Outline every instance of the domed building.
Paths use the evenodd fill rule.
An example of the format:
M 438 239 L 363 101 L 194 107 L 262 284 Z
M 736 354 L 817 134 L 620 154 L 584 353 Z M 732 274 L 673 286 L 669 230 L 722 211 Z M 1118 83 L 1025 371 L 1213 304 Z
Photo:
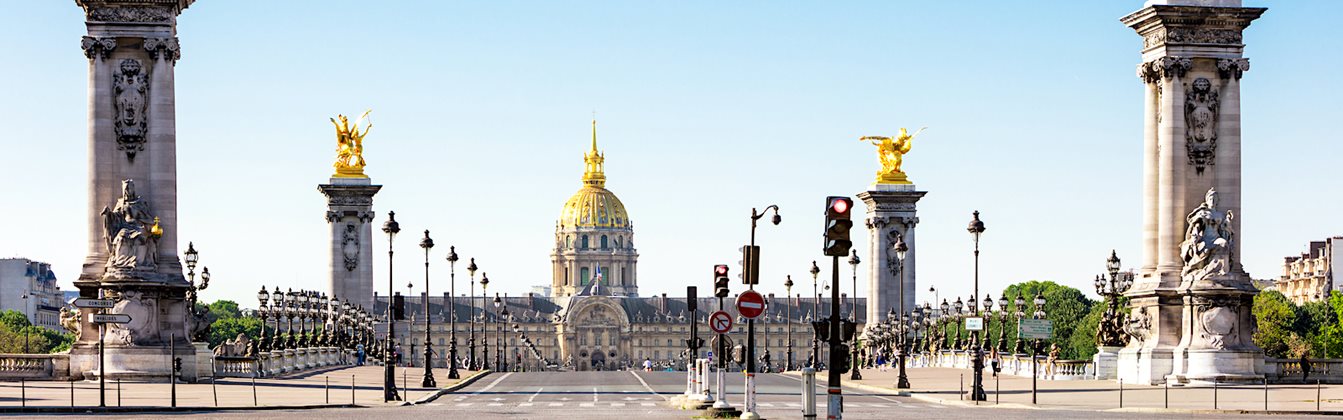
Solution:
M 584 156 L 585 168 L 582 178 L 582 187 L 566 201 L 556 224 L 554 248 L 551 255 L 553 274 L 551 286 L 552 296 L 561 297 L 579 295 L 591 285 L 606 295 L 636 297 L 637 293 L 637 253 L 633 241 L 633 225 L 625 206 L 614 193 L 605 188 L 604 155 L 597 149 L 596 121 L 593 120 L 591 149 Z

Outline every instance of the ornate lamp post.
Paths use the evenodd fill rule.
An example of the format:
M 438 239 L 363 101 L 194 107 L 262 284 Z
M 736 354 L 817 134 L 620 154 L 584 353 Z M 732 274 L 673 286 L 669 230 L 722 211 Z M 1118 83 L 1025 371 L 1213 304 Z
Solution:
M 820 270 L 816 262 L 814 260 L 810 272 L 813 278 L 813 291 L 814 289 L 812 320 L 814 321 L 820 319 L 819 308 L 819 300 L 818 277 Z M 819 353 L 819 340 L 817 335 L 817 331 L 813 328 L 811 367 L 813 369 L 818 369 L 820 356 Z
M 971 338 L 973 350 L 972 356 L 973 374 L 973 384 L 971 392 L 971 401 L 985 401 L 987 397 L 983 387 L 983 371 L 984 364 L 982 352 L 979 343 L 980 331 L 971 331 Z M 978 296 L 979 275 L 979 244 L 981 236 L 986 229 L 984 224 L 979 217 L 979 211 L 974 211 L 973 218 L 969 223 L 967 230 L 972 236 L 974 243 L 974 289 L 971 304 L 974 315 L 979 316 L 979 309 L 973 305 L 973 296 Z
M 495 365 L 498 370 L 503 371 L 507 371 L 506 363 L 503 359 L 502 333 L 500 330 L 500 322 L 508 315 L 506 307 L 503 307 L 501 312 L 502 301 L 497 292 L 493 302 L 496 312 L 495 320 L 493 328 L 496 330 L 496 340 Z
M 957 301 L 954 302 L 952 317 L 950 321 L 953 326 L 953 330 L 955 335 L 955 340 L 952 348 L 958 350 L 963 350 L 965 346 L 965 342 L 963 341 L 960 321 L 964 312 L 963 310 L 965 305 L 961 298 L 957 296 Z
M 939 341 L 939 351 L 944 347 L 948 347 L 952 349 L 956 348 L 955 344 L 948 342 L 946 337 L 947 333 L 946 328 L 948 323 L 952 322 L 951 306 L 944 298 L 942 302 L 939 306 L 941 316 L 939 320 L 941 322 L 938 329 Z
M 275 319 L 275 323 L 274 332 L 271 343 L 268 347 L 272 350 L 282 350 L 286 347 L 286 343 L 280 331 L 282 319 L 285 315 L 286 311 L 286 304 L 284 300 L 285 294 L 279 290 L 279 286 L 276 286 L 272 295 L 273 302 L 270 311 Z
M 993 307 L 994 301 L 990 295 L 986 293 L 985 298 L 982 302 L 983 308 L 983 313 L 985 320 L 985 325 L 983 349 L 991 349 L 996 348 L 996 344 L 993 341 L 992 337 L 988 335 L 987 327 L 991 321 L 993 313 Z
M 793 369 L 793 362 L 794 358 L 793 349 L 793 341 L 791 337 L 792 328 L 791 327 L 791 307 L 796 304 L 796 300 L 785 305 L 786 313 L 786 338 L 787 342 L 786 351 L 786 358 L 784 371 L 789 371 Z M 788 275 L 784 284 L 786 289 L 786 300 L 792 300 L 791 288 L 794 284 L 791 279 L 791 275 Z
M 429 234 L 429 230 L 425 230 L 425 235 L 419 246 L 425 250 L 425 272 L 424 307 L 425 327 L 423 356 L 424 362 L 424 369 L 421 386 L 427 388 L 436 387 L 436 382 L 432 372 L 431 326 L 432 322 L 429 312 L 429 254 L 434 244 Z
M 900 312 L 897 321 L 904 318 L 905 310 L 904 303 L 903 290 L 905 289 L 904 282 L 905 259 L 907 254 L 908 248 L 907 244 L 903 241 L 903 235 L 897 234 L 896 240 L 891 246 L 896 255 L 899 273 L 898 280 L 898 304 Z M 907 389 L 911 387 L 906 374 L 906 366 L 907 358 L 906 354 L 908 351 L 906 333 L 904 326 L 905 322 L 898 322 L 899 327 L 895 332 L 899 335 L 897 355 L 898 359 L 898 375 L 897 388 L 902 389 Z
M 457 358 L 456 323 L 457 313 L 455 303 L 455 263 L 460 259 L 455 252 L 455 246 L 451 246 L 446 259 L 450 264 L 450 287 L 449 300 L 446 304 L 448 308 L 450 327 L 449 358 L 449 366 L 448 379 L 460 379 Z
M 392 305 L 392 300 L 394 288 L 393 257 L 394 257 L 393 242 L 395 236 L 400 230 L 399 223 L 394 219 L 395 212 L 389 212 L 388 219 L 381 228 L 388 237 L 388 252 L 389 256 L 388 265 L 389 272 L 388 281 L 388 295 L 389 299 L 386 313 L 387 317 L 388 332 L 383 350 L 384 366 L 384 381 L 383 385 L 384 401 L 400 401 L 401 399 L 395 385 L 394 370 L 394 364 L 391 354 L 394 347 L 395 327 L 395 322 Z
M 1032 363 L 1032 404 L 1037 404 L 1036 398 L 1037 380 L 1039 375 L 1034 371 L 1034 366 L 1038 366 L 1037 359 L 1040 348 L 1040 340 L 1036 338 L 1032 344 L 1032 353 L 1031 357 Z M 1037 294 L 1033 300 L 1035 310 L 1033 315 L 1035 319 L 1044 319 L 1046 315 L 1043 309 L 1046 302 L 1041 293 L 1037 291 Z
M 856 324 L 857 320 L 856 318 L 857 308 L 856 302 L 857 292 L 857 282 L 856 275 L 857 265 L 861 262 L 857 254 L 857 250 L 852 250 L 848 262 L 851 267 L 854 289 L 851 298 L 851 321 Z M 852 364 L 850 380 L 862 380 L 862 376 L 860 372 L 858 341 L 855 336 L 855 342 L 851 349 L 851 358 Z
M 489 359 L 489 339 L 488 333 L 489 329 L 488 318 L 488 312 L 486 300 L 487 296 L 487 288 L 489 281 L 486 273 L 482 273 L 482 278 L 479 283 L 482 287 L 481 306 L 482 311 L 481 316 L 481 322 L 482 340 L 483 349 L 481 355 L 480 370 L 487 370 L 490 368 Z
M 299 347 L 309 347 L 311 343 L 311 329 L 309 328 L 312 311 L 311 301 L 312 299 L 311 293 L 307 291 L 300 291 L 298 295 L 298 304 L 297 311 L 299 318 L 299 339 L 297 345 Z
M 328 315 L 330 322 L 328 327 L 330 332 L 326 334 L 326 339 L 325 346 L 330 347 L 337 347 L 340 340 L 341 330 L 340 326 L 342 303 L 337 297 L 331 297 Z
M 469 284 L 470 292 L 468 296 L 469 312 L 468 321 L 469 325 L 468 354 L 468 369 L 473 370 L 478 370 L 482 369 L 479 362 L 476 351 L 475 326 L 475 308 L 474 304 L 475 300 L 474 292 L 475 278 L 475 273 L 478 269 L 472 257 L 467 268 L 470 278 Z
M 997 349 L 1000 354 L 1006 352 L 1006 329 L 1008 328 L 1007 317 L 1008 313 L 1007 309 L 1008 305 L 1008 301 L 1005 295 L 1001 295 L 998 301 L 997 300 L 998 308 L 997 313 L 999 317 L 1000 329 L 997 346 Z
M 318 313 L 318 317 L 321 321 L 321 325 L 322 329 L 316 345 L 320 347 L 330 346 L 330 337 L 332 332 L 327 323 L 331 318 L 331 312 L 330 301 L 328 297 L 325 293 L 321 293 L 319 298 Z
M 289 350 L 294 349 L 296 343 L 294 334 L 293 323 L 294 319 L 297 314 L 295 308 L 298 295 L 290 288 L 285 294 L 286 297 L 285 302 L 286 332 L 286 336 L 284 342 L 284 349 Z
M 1025 299 L 1020 294 L 1014 299 L 1015 309 L 1014 316 L 1019 320 L 1024 318 L 1025 316 L 1024 308 L 1026 303 Z M 1015 354 L 1023 354 L 1023 340 L 1018 336 L 1015 341 L 1013 352 Z
M 1132 276 L 1120 276 L 1121 261 L 1117 256 L 1116 252 L 1112 250 L 1112 254 L 1107 260 L 1107 270 L 1109 274 L 1108 283 L 1104 275 L 1098 275 L 1095 280 L 1096 293 L 1106 300 L 1107 307 L 1099 324 L 1096 339 L 1096 345 L 1103 347 L 1121 347 L 1126 345 L 1120 322 L 1121 317 L 1119 311 L 1119 298 L 1130 289 L 1132 282 Z
M 269 351 L 269 344 L 266 339 L 267 321 L 269 313 L 269 310 L 267 306 L 270 296 L 270 294 L 263 285 L 257 296 L 259 302 L 258 311 L 257 311 L 262 321 L 260 335 L 257 341 L 258 346 L 258 351 Z

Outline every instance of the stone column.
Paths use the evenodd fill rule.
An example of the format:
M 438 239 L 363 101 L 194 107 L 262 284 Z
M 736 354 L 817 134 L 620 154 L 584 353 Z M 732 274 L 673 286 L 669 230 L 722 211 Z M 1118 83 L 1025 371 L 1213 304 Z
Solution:
M 76 0 L 85 13 L 87 34 L 80 42 L 88 61 L 89 185 L 87 255 L 75 284 L 83 298 L 103 296 L 116 302 L 108 312 L 131 315 L 131 323 L 107 325 L 106 366 L 97 365 L 98 328 L 84 312 L 79 335 L 70 353 L 70 376 L 165 380 L 171 373 L 169 359 L 182 358 L 182 379 L 196 380 L 196 351 L 190 344 L 191 327 L 205 326 L 191 321 L 185 304 L 186 282 L 178 255 L 177 235 L 174 65 L 179 55 L 175 19 L 193 0 Z M 120 235 L 122 242 L 113 244 Z
M 350 178 L 336 177 L 330 179 L 330 183 L 319 185 L 319 190 L 328 198 L 328 209 L 326 215 L 331 231 L 331 250 L 329 291 L 333 296 L 370 310 L 374 308 L 372 253 L 373 232 L 371 223 L 376 218 L 371 206 L 373 197 L 380 189 L 381 185 L 372 185 L 369 178 Z
M 1233 240 L 1230 271 L 1213 279 L 1186 275 L 1182 245 L 1186 238 L 1187 218 L 1211 188 L 1216 188 L 1222 200 L 1218 208 L 1239 212 L 1240 198 L 1239 76 L 1248 66 L 1243 54 L 1242 31 L 1266 9 L 1241 7 L 1241 0 L 1148 0 L 1144 8 L 1120 20 L 1144 38 L 1139 76 L 1146 82 L 1144 132 L 1144 258 L 1140 274 L 1130 291 L 1129 344 L 1119 352 L 1119 378 L 1129 383 L 1200 382 L 1215 376 L 1227 380 L 1255 380 L 1262 371 L 1262 356 L 1250 341 L 1249 301 L 1254 289 L 1236 258 L 1240 244 Z M 1238 235 L 1239 217 L 1231 225 Z
M 866 315 L 867 324 L 871 325 L 886 319 L 886 314 L 892 309 L 900 311 L 899 304 L 901 279 L 899 270 L 900 263 L 892 247 L 898 235 L 902 235 L 908 249 L 904 263 L 905 272 L 903 285 L 904 311 L 909 314 L 914 308 L 917 289 L 916 272 L 916 245 L 915 228 L 918 222 L 916 214 L 916 202 L 928 192 L 916 190 L 913 184 L 874 184 L 872 191 L 861 192 L 857 196 L 865 203 L 867 210 L 866 225 L 869 229 L 868 282 L 869 295 L 867 300 Z

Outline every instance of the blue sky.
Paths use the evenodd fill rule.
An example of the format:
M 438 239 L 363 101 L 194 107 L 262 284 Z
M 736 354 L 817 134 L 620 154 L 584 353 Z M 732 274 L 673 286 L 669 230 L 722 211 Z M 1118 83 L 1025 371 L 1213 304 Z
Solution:
M 871 146 L 856 142 L 859 135 L 889 135 L 901 127 L 930 126 L 917 141 L 904 167 L 927 196 L 920 204 L 918 277 L 922 291 L 935 284 L 945 296 L 968 293 L 971 286 L 971 240 L 963 228 L 976 208 L 985 220 L 980 294 L 1030 279 L 1054 280 L 1087 291 L 1113 247 L 1129 266 L 1140 259 L 1142 85 L 1135 76 L 1141 39 L 1117 19 L 1141 7 L 1141 1 L 619 2 L 615 1 L 529 2 L 200 0 L 178 20 L 183 55 L 176 68 L 181 242 L 194 241 L 215 280 L 202 299 L 231 298 L 252 307 L 259 285 L 323 289 L 328 247 L 323 197 L 314 187 L 329 177 L 334 144 L 328 117 L 372 108 L 375 127 L 366 140 L 368 172 L 384 188 L 374 201 L 380 219 L 394 209 L 406 233 L 397 241 L 397 287 L 423 278 L 419 231 L 430 228 L 436 240 L 434 294 L 446 290 L 446 246 L 475 259 L 499 291 L 517 294 L 549 282 L 554 223 L 566 198 L 578 188 L 592 113 L 597 115 L 609 186 L 624 201 L 635 223 L 641 293 L 681 294 L 685 284 L 708 284 L 713 263 L 735 264 L 748 237 L 750 208 L 780 204 L 784 224 L 760 227 L 764 290 L 781 294 L 785 274 L 804 285 L 811 259 L 820 260 L 823 196 L 856 194 L 867 187 L 877 163 Z M 1252 68 L 1243 79 L 1244 173 L 1243 246 L 1245 265 L 1256 278 L 1277 277 L 1282 257 L 1302 252 L 1307 242 L 1343 233 L 1337 175 L 1343 148 L 1328 125 L 1340 120 L 1337 46 L 1343 2 L 1248 1 L 1271 9 L 1245 32 Z M 66 288 L 77 275 L 85 244 L 87 63 L 79 48 L 83 14 L 72 1 L 15 1 L 0 16 L 6 100 L 0 102 L 6 130 L 0 161 L 11 179 L 1 184 L 0 257 L 22 256 L 53 263 Z M 385 254 L 377 252 L 375 285 L 385 293 Z

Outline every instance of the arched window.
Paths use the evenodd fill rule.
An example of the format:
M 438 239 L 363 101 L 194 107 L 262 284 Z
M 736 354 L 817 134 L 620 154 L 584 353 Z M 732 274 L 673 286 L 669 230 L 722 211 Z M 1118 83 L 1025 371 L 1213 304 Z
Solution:
M 586 286 L 590 281 L 590 275 L 589 268 L 585 267 L 580 269 L 580 286 Z
M 604 250 L 609 248 L 608 243 L 608 238 L 606 235 L 602 235 L 600 239 L 600 248 Z
M 565 242 L 565 248 L 570 250 L 573 246 L 573 239 L 571 235 L 566 235 Z

